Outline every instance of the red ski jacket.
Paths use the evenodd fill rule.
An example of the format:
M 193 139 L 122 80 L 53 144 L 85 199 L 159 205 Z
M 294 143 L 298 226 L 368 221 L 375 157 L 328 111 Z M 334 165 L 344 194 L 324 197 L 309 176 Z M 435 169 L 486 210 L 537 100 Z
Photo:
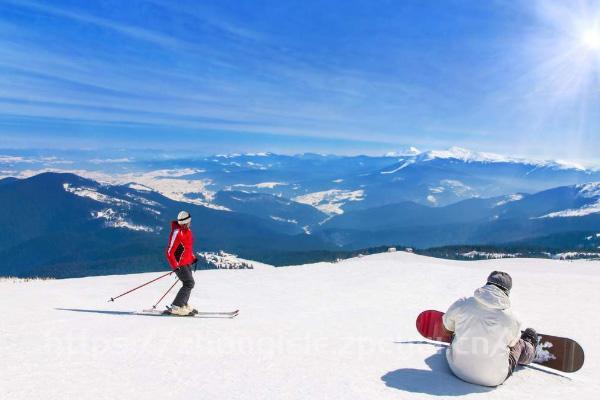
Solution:
M 193 245 L 193 236 L 192 231 L 188 227 L 180 226 L 177 221 L 172 221 L 171 228 L 171 232 L 169 238 L 169 244 L 166 252 L 166 256 L 172 269 L 174 270 L 182 266 L 189 265 L 196 261 L 196 257 L 194 256 Z

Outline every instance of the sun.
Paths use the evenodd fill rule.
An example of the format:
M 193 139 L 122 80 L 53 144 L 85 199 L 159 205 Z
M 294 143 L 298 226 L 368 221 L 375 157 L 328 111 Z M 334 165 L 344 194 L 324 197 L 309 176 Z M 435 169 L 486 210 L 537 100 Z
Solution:
M 591 28 L 582 32 L 580 39 L 582 45 L 589 50 L 600 51 L 600 29 L 595 28 Z
M 523 106 L 531 110 L 532 120 L 531 130 L 543 135 L 545 130 L 552 131 L 558 124 L 562 124 L 560 131 L 569 132 L 569 143 L 580 143 L 572 147 L 583 145 L 597 133 L 600 98 L 600 0 L 528 0 L 526 4 L 531 4 L 532 15 L 531 26 L 520 42 L 522 58 L 515 59 L 525 71 L 522 78 L 518 82 Z

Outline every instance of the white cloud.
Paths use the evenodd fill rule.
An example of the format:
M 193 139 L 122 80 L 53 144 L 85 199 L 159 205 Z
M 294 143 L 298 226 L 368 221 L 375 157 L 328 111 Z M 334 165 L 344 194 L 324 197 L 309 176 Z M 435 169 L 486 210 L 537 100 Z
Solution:
M 0 164 L 8 164 L 27 163 L 31 163 L 35 162 L 33 160 L 18 156 L 0 156 Z
M 0 155 L 0 164 L 37 164 L 52 165 L 69 164 L 73 164 L 72 161 L 60 159 L 56 157 L 32 157 L 14 156 Z
M 125 163 L 129 163 L 133 162 L 133 159 L 124 157 L 125 158 L 119 158 L 111 159 L 113 158 L 101 159 L 93 159 L 89 160 L 90 163 L 97 164 L 104 164 Z

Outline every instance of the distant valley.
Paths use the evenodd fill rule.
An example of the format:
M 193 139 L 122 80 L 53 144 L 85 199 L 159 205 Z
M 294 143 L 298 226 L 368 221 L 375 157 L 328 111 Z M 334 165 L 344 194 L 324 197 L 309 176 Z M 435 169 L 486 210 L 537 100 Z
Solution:
M 0 181 L 0 222 L 5 227 L 0 235 L 0 275 L 62 277 L 143 271 L 164 268 L 163 252 L 170 221 L 181 208 L 192 212 L 199 250 L 223 250 L 258 260 L 278 260 L 277 264 L 293 263 L 294 253 L 326 251 L 347 251 L 384 245 L 401 244 L 422 249 L 450 245 L 499 245 L 516 242 L 556 248 L 598 249 L 597 236 L 600 232 L 600 171 L 551 161 L 529 161 L 453 148 L 446 151 L 419 152 L 415 150 L 378 157 L 361 156 L 349 157 L 308 154 L 290 156 L 267 153 L 228 155 L 191 159 L 110 162 L 106 164 L 82 160 L 75 164 L 55 163 L 46 166 L 43 159 L 27 163 L 16 157 L 0 157 L 5 178 Z

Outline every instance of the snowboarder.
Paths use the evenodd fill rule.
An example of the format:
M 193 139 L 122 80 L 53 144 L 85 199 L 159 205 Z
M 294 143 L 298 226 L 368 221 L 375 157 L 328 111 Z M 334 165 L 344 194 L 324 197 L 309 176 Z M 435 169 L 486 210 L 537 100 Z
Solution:
M 538 335 L 534 329 L 528 328 L 522 334 L 520 323 L 512 312 L 509 296 L 512 285 L 512 277 L 506 272 L 494 271 L 489 276 L 485 285 L 477 289 L 472 297 L 460 299 L 451 305 L 443 317 L 443 324 L 446 330 L 453 334 L 452 342 L 446 353 L 446 358 L 453 373 L 462 380 L 472 383 L 487 386 L 496 386 L 502 384 L 513 372 L 518 364 L 525 365 L 531 363 L 535 356 L 535 350 L 539 341 Z
M 180 211 L 176 221 L 171 222 L 171 232 L 169 238 L 169 244 L 166 253 L 166 255 L 170 265 L 183 285 L 180 289 L 172 303 L 170 310 L 170 314 L 181 315 L 188 315 L 193 314 L 195 310 L 188 303 L 191 292 L 194 287 L 195 283 L 192 272 L 192 265 L 197 262 L 193 249 L 193 235 L 190 228 L 191 224 L 191 216 L 189 212 L 185 211 Z

